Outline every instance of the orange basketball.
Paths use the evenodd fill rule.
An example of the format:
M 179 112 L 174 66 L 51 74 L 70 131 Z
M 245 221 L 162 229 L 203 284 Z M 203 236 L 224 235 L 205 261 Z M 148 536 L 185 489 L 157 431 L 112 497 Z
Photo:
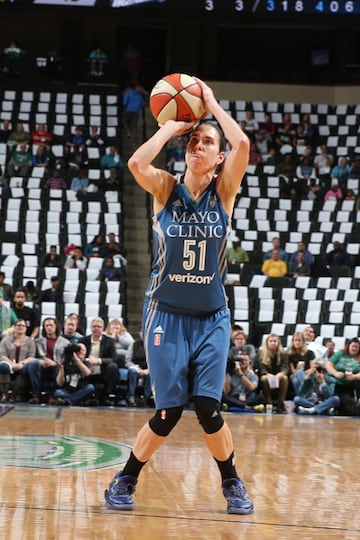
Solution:
M 167 120 L 171 120 L 192 122 L 200 119 L 205 112 L 205 106 L 202 97 L 202 88 L 193 77 L 185 74 L 177 73 L 165 76 L 156 83 L 151 92 L 149 102 L 151 112 L 159 124 L 164 124 Z

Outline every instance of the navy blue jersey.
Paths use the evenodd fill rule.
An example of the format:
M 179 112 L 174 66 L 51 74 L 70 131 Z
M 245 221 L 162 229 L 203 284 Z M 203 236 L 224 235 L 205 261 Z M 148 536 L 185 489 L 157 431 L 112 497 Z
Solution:
M 216 180 L 212 180 L 198 201 L 193 201 L 184 183 L 176 183 L 165 206 L 153 219 L 153 226 L 156 254 L 153 263 L 151 277 L 146 294 L 152 308 L 167 312 L 191 315 L 202 315 L 212 313 L 227 306 L 227 300 L 224 287 L 227 266 L 226 259 L 227 238 L 230 231 L 230 220 L 224 209 L 216 189 Z

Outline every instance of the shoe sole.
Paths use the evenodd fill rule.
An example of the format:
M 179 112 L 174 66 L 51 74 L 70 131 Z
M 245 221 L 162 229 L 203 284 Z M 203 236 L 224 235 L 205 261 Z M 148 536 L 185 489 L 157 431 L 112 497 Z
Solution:
M 106 501 L 106 507 L 110 509 L 117 510 L 123 510 L 127 511 L 132 510 L 134 509 L 135 505 L 134 503 L 128 504 L 115 504 L 110 501 L 109 494 L 108 490 L 105 490 L 104 496 Z
M 228 508 L 227 511 L 228 515 L 229 514 L 248 515 L 253 513 L 254 511 L 254 507 L 252 506 L 249 508 Z

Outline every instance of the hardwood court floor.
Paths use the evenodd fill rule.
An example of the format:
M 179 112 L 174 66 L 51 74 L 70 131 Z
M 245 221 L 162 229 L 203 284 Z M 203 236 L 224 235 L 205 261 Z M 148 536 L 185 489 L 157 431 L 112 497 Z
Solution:
M 95 539 L 144 540 L 182 539 L 187 540 L 315 540 L 319 539 L 354 540 L 360 538 L 360 440 L 358 420 L 338 417 L 302 417 L 294 415 L 224 414 L 233 432 L 238 467 L 255 506 L 255 514 L 248 516 L 233 516 L 226 513 L 216 465 L 203 444 L 202 434 L 193 412 L 185 412 L 178 426 L 142 471 L 135 496 L 136 508 L 133 512 L 115 512 L 104 507 L 103 491 L 119 466 L 108 468 L 67 469 L 65 459 L 53 470 L 31 465 L 31 452 L 36 452 L 36 442 L 32 437 L 49 435 L 49 451 L 41 454 L 40 459 L 44 461 L 61 453 L 56 446 L 57 437 L 69 441 L 86 438 L 132 445 L 138 428 L 151 416 L 151 411 L 108 409 L 34 407 L 16 407 L 0 417 L 0 537 L 5 540 L 91 540 Z M 74 455 L 81 463 L 81 443 Z M 21 458 L 27 458 L 23 467 Z

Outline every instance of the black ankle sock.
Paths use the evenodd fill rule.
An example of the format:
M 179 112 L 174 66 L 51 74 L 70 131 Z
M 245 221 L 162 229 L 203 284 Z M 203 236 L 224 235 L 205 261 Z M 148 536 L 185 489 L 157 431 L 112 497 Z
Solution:
M 132 451 L 127 462 L 124 468 L 121 473 L 122 476 L 127 475 L 132 476 L 136 478 L 138 477 L 142 468 L 146 463 L 147 462 L 141 462 L 137 459 L 133 453 Z
M 234 457 L 234 453 L 232 452 L 228 459 L 224 461 L 220 461 L 215 458 L 214 458 L 217 464 L 221 474 L 222 481 L 232 478 L 238 478 L 238 477 L 235 466 Z

